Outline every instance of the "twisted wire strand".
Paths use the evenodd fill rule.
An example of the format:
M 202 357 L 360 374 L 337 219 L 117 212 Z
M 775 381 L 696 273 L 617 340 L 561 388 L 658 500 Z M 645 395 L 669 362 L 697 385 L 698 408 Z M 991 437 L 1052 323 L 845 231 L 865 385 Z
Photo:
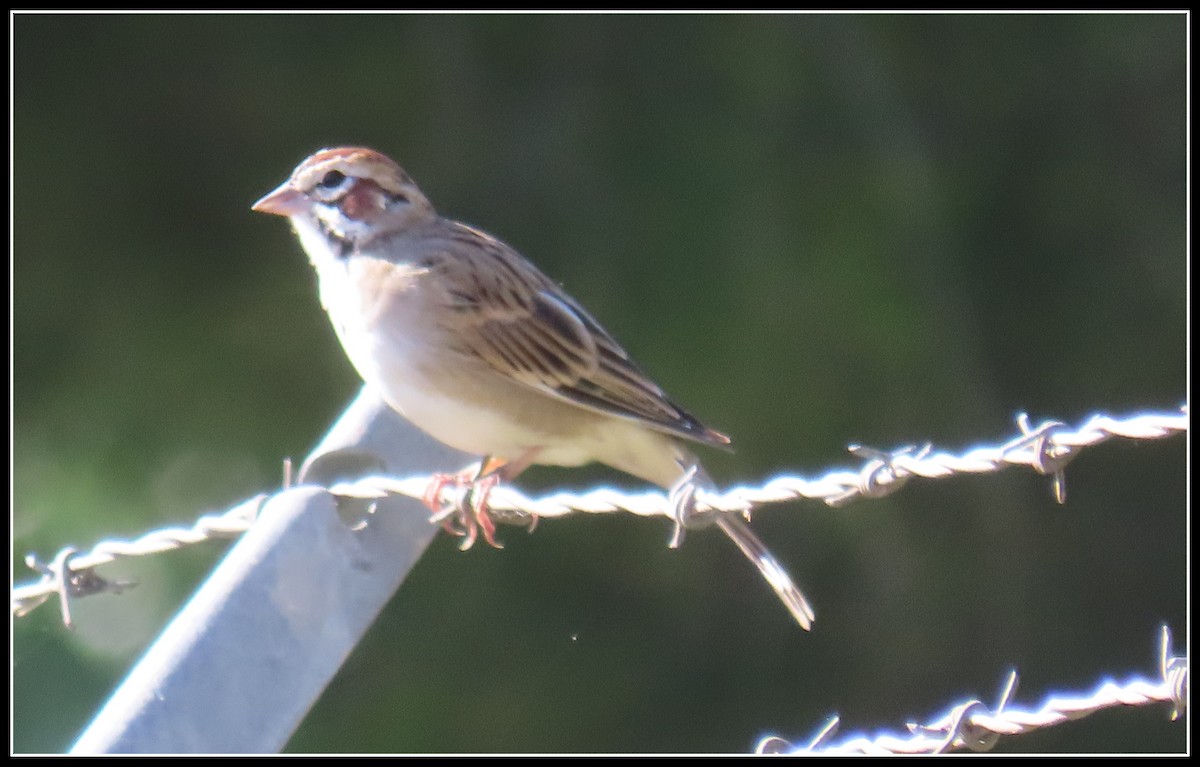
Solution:
M 859 498 L 880 498 L 898 489 L 913 476 L 935 480 L 956 474 L 997 472 L 1010 466 L 1028 466 L 1055 479 L 1055 498 L 1065 502 L 1065 485 L 1062 475 L 1067 463 L 1081 450 L 1116 437 L 1140 440 L 1160 439 L 1187 431 L 1188 416 L 1186 405 L 1177 413 L 1143 413 L 1121 419 L 1099 414 L 1073 429 L 1058 421 L 1047 421 L 1032 427 L 1024 413 L 1016 418 L 1021 433 L 1003 444 L 975 447 L 964 453 L 934 452 L 931 445 L 903 447 L 889 452 L 852 444 L 850 451 L 866 460 L 858 470 L 835 470 L 813 479 L 796 476 L 779 476 L 757 486 L 739 485 L 719 494 L 699 488 L 695 495 L 697 512 L 745 513 L 764 505 L 803 499 L 819 500 L 836 507 Z M 504 521 L 522 522 L 530 516 L 559 517 L 575 513 L 608 513 L 620 511 L 643 516 L 673 516 L 675 511 L 669 495 L 659 492 L 627 493 L 604 487 L 581 494 L 559 492 L 535 499 L 510 486 L 493 487 L 488 497 L 488 508 Z M 430 486 L 428 477 L 396 478 L 375 475 L 331 487 L 334 494 L 369 499 L 395 494 L 421 499 Z M 453 486 L 441 490 L 440 501 L 449 505 L 462 502 Z
M 1064 466 L 1081 450 L 1116 437 L 1137 440 L 1157 440 L 1187 431 L 1188 417 L 1186 404 L 1175 412 L 1146 412 L 1118 418 L 1096 413 L 1075 429 L 1052 419 L 1033 426 L 1025 414 L 1017 415 L 1018 435 L 1001 444 L 975 447 L 961 454 L 933 450 L 932 445 L 908 446 L 888 452 L 852 444 L 850 451 L 865 461 L 858 470 L 834 470 L 813 479 L 782 475 L 757 486 L 739 485 L 719 494 L 699 487 L 695 493 L 695 513 L 745 513 L 764 505 L 803 499 L 818 499 L 835 508 L 860 498 L 879 498 L 901 488 L 912 476 L 936 479 L 956 474 L 994 472 L 1010 466 L 1027 466 L 1053 478 L 1055 498 L 1065 500 Z M 152 531 L 132 541 L 107 540 L 82 553 L 70 548 L 62 549 L 48 565 L 31 553 L 25 562 L 42 576 L 37 582 L 13 587 L 12 614 L 23 616 L 55 594 L 59 595 L 65 623 L 70 626 L 69 601 L 73 598 L 128 588 L 128 583 L 107 581 L 93 570 L 118 558 L 155 554 L 214 539 L 237 537 L 251 525 L 269 496 L 262 493 L 221 514 L 204 515 L 190 527 L 173 527 Z M 560 491 L 534 500 L 510 485 L 492 488 L 486 504 L 498 521 L 525 524 L 539 517 L 560 517 L 575 513 L 627 512 L 643 516 L 675 516 L 677 511 L 669 495 L 658 491 L 628 493 L 605 487 L 581 494 Z M 372 476 L 328 488 L 335 495 L 375 500 L 394 493 L 423 500 L 432 480 L 426 476 L 403 478 Z M 450 485 L 441 490 L 439 500 L 446 506 L 463 506 L 463 489 Z
M 1016 689 L 1016 672 L 1011 672 L 995 708 L 991 710 L 980 700 L 968 700 L 955 705 L 947 714 L 928 724 L 908 723 L 907 734 L 886 733 L 872 737 L 856 735 L 839 742 L 830 742 L 839 724 L 837 716 L 831 718 L 805 746 L 799 747 L 776 735 L 763 738 L 756 746 L 756 753 L 819 754 L 929 754 L 957 750 L 987 751 L 994 747 L 1001 737 L 1017 735 L 1079 719 L 1105 709 L 1120 706 L 1142 706 L 1166 702 L 1173 704 L 1171 720 L 1179 719 L 1185 711 L 1187 695 L 1187 657 L 1172 655 L 1170 629 L 1165 625 L 1160 628 L 1159 679 L 1135 678 L 1123 683 L 1105 681 L 1090 693 L 1051 696 L 1037 710 L 1023 710 L 1012 706 L 1009 701 Z

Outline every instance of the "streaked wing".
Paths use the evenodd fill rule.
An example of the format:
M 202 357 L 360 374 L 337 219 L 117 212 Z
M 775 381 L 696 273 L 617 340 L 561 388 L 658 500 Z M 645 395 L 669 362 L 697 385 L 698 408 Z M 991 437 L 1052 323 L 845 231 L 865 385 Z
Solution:
M 455 257 L 442 267 L 453 272 L 449 293 L 459 337 L 470 350 L 504 375 L 548 394 L 597 411 L 638 421 L 652 428 L 716 446 L 729 445 L 729 438 L 705 426 L 669 399 L 661 388 L 643 373 L 620 346 L 588 313 L 551 281 L 504 244 L 477 230 L 462 225 L 453 235 Z

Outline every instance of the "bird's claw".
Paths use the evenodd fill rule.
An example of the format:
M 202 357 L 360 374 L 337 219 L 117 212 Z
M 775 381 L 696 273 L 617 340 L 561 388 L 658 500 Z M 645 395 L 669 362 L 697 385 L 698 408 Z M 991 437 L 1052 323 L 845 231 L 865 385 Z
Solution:
M 489 474 L 478 478 L 475 471 L 466 471 L 456 474 L 434 474 L 423 497 L 423 503 L 434 512 L 430 522 L 439 523 L 448 533 L 464 538 L 459 548 L 464 551 L 472 547 L 481 532 L 485 541 L 494 548 L 504 548 L 496 538 L 496 525 L 489 512 L 487 505 L 489 493 L 501 480 L 499 474 Z M 459 491 L 451 502 L 443 506 L 441 496 L 447 485 L 454 485 Z

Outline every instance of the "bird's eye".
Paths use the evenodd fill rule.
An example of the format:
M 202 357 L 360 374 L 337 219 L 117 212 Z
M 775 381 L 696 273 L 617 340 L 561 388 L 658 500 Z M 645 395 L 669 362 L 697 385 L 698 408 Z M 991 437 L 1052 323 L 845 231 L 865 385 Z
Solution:
M 336 189 L 345 181 L 346 177 L 342 172 L 335 170 L 331 170 L 324 175 L 318 185 L 323 188 L 329 190 Z

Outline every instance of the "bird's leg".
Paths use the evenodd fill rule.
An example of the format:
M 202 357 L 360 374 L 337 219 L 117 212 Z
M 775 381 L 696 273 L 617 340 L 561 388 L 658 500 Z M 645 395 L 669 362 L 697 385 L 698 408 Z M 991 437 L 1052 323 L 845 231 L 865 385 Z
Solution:
M 466 537 L 461 546 L 464 550 L 471 547 L 475 541 L 477 533 L 477 514 L 474 509 L 478 504 L 474 500 L 476 486 L 485 478 L 502 468 L 506 464 L 503 459 L 487 456 L 477 465 L 469 466 L 454 474 L 437 473 L 432 476 L 422 501 L 434 514 L 430 521 L 440 522 L 444 530 L 452 535 Z M 443 507 L 440 494 L 450 485 L 463 490 L 453 501 Z M 484 525 L 486 539 L 494 544 L 494 524 L 489 518 Z M 485 500 L 490 487 L 482 494 Z
M 491 490 L 502 481 L 512 480 L 532 463 L 541 448 L 530 448 L 514 461 L 488 455 L 479 464 L 454 474 L 435 474 L 424 496 L 424 503 L 435 512 L 432 521 L 440 521 L 445 529 L 452 534 L 465 537 L 459 549 L 466 550 L 473 545 L 480 530 L 485 541 L 494 548 L 504 548 L 495 538 L 496 525 L 488 511 L 487 502 Z M 448 509 L 440 509 L 440 496 L 443 489 L 451 483 L 466 490 Z
M 452 519 L 456 512 L 460 514 L 463 501 L 461 497 L 443 507 L 440 496 L 447 486 L 452 485 L 459 488 L 469 485 L 482 468 L 482 464 L 478 467 L 472 466 L 455 473 L 436 473 L 431 476 L 430 482 L 422 498 L 424 505 L 433 512 L 432 522 L 440 523 L 446 532 L 458 536 L 466 535 L 466 530 L 455 526 Z

